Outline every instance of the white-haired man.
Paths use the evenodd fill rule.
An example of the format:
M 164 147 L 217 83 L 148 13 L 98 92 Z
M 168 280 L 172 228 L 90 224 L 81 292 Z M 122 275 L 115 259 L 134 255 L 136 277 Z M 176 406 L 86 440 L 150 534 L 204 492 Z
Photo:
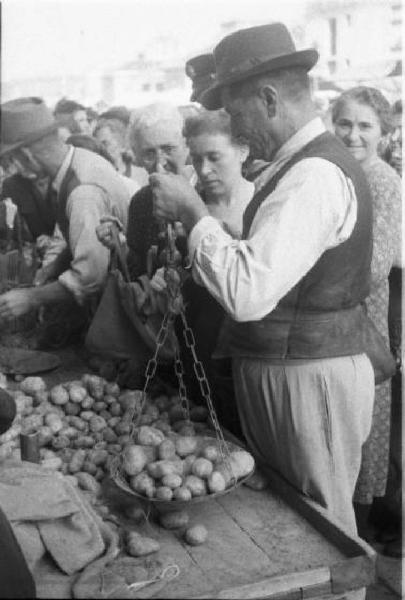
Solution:
M 138 165 L 144 167 L 149 174 L 158 173 L 176 173 L 185 175 L 192 184 L 196 183 L 195 173 L 192 167 L 185 164 L 188 153 L 182 131 L 184 123 L 182 115 L 177 108 L 169 104 L 155 103 L 137 110 L 134 116 L 129 135 L 130 143 Z M 159 235 L 160 227 L 153 215 L 153 197 L 149 184 L 137 192 L 132 198 L 129 209 L 126 239 L 128 249 L 127 260 L 131 278 L 135 279 L 147 272 L 147 259 L 149 250 L 153 246 L 159 246 L 160 240 Z M 108 247 L 112 247 L 111 224 L 111 219 L 106 217 L 97 229 L 97 234 L 101 242 Z

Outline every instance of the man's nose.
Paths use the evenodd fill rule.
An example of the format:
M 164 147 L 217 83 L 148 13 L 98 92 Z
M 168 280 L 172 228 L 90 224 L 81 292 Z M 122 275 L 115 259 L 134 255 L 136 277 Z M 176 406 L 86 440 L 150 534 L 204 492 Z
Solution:
M 201 175 L 205 176 L 211 172 L 211 167 L 210 162 L 205 159 L 203 159 L 201 163 L 200 169 L 201 171 Z

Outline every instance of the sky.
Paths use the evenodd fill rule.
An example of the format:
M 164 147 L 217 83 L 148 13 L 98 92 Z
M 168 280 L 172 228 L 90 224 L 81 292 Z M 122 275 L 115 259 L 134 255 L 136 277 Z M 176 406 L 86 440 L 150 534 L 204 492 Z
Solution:
M 237 20 L 280 20 L 288 23 L 298 21 L 309 0 L 88 0 L 2 0 L 2 81 L 55 75 L 80 73 L 116 66 L 135 59 L 141 53 L 160 58 L 159 54 L 181 53 L 188 57 L 207 49 L 207 40 L 221 40 L 221 23 Z M 160 37 L 160 47 L 155 43 Z

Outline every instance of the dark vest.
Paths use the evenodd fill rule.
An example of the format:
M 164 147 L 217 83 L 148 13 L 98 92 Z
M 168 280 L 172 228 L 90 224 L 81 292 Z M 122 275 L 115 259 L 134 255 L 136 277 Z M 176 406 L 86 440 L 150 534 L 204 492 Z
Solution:
M 236 356 L 282 359 L 306 359 L 350 355 L 364 352 L 364 328 L 369 326 L 362 303 L 369 292 L 372 245 L 372 206 L 368 184 L 361 168 L 338 139 L 327 132 L 318 136 L 292 157 L 252 199 L 245 212 L 244 218 L 243 239 L 247 238 L 254 217 L 261 204 L 276 188 L 278 183 L 295 164 L 304 159 L 312 157 L 322 158 L 336 164 L 351 180 L 354 186 L 358 203 L 356 224 L 348 240 L 333 249 L 325 251 L 313 267 L 280 301 L 273 311 L 259 321 L 243 322 L 229 322 L 225 337 L 231 355 Z M 325 185 L 321 178 L 318 185 Z

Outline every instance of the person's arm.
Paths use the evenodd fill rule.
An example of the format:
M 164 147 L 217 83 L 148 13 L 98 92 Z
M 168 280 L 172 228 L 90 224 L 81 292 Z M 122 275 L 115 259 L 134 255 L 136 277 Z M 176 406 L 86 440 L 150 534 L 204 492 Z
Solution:
M 357 202 L 352 184 L 336 166 L 322 159 L 312 158 L 297 163 L 280 182 L 277 188 L 261 205 L 252 224 L 248 240 L 237 241 L 228 236 L 215 219 L 208 216 L 200 219 L 192 230 L 189 237 L 189 250 L 195 278 L 200 281 L 232 317 L 238 321 L 259 320 L 274 309 L 277 304 L 300 279 L 310 270 L 325 251 L 345 241 L 351 235 L 357 216 Z
M 66 210 L 69 223 L 69 245 L 72 256 L 70 268 L 60 275 L 58 280 L 75 298 L 80 303 L 88 296 L 99 290 L 104 283 L 107 275 L 110 257 L 110 251 L 99 242 L 97 238 L 96 229 L 101 219 L 108 211 L 107 200 L 103 191 L 99 187 L 88 185 L 81 185 L 74 189 L 68 199 Z

